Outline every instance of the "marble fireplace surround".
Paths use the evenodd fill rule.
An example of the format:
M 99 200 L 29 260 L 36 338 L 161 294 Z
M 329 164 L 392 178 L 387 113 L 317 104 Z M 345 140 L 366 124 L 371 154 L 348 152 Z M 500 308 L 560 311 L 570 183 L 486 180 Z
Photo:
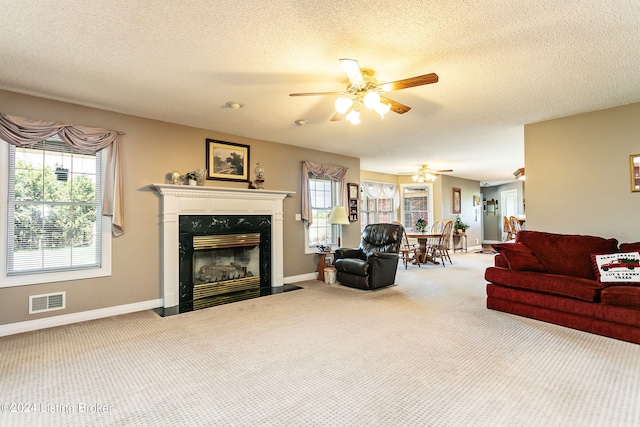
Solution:
M 268 215 L 272 216 L 271 279 L 272 288 L 282 287 L 284 283 L 283 260 L 283 202 L 286 197 L 296 193 L 288 191 L 283 191 L 197 186 L 162 184 L 153 184 L 149 186 L 161 195 L 160 213 L 161 237 L 161 278 L 163 307 L 168 309 L 179 305 L 179 215 Z

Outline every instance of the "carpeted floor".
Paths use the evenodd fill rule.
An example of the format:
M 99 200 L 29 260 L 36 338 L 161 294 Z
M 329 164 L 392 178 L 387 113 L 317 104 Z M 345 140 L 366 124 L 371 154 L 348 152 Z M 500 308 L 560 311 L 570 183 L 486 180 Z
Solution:
M 148 311 L 0 338 L 0 425 L 5 426 L 532 426 L 640 426 L 640 346 L 485 309 L 483 269 L 493 262 L 491 254 L 454 254 L 454 265 L 398 268 L 397 285 L 371 293 L 315 281 L 299 283 L 304 289 L 163 318 Z

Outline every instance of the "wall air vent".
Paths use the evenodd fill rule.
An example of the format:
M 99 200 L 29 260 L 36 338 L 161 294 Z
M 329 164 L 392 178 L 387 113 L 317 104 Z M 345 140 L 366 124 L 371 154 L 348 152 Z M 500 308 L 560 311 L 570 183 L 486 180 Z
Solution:
M 29 296 L 29 314 L 33 314 L 57 310 L 65 308 L 66 300 L 66 292 L 58 292 L 49 294 L 35 295 Z

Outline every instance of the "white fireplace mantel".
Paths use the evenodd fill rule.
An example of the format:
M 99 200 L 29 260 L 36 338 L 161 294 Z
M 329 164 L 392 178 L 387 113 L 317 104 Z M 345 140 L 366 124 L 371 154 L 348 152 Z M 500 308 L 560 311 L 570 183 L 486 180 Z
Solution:
M 163 307 L 170 308 L 179 305 L 179 215 L 270 215 L 272 219 L 272 239 L 271 256 L 272 274 L 271 283 L 273 288 L 284 286 L 283 257 L 283 200 L 296 192 L 284 191 L 198 186 L 192 186 L 165 184 L 152 184 L 149 186 L 161 195 L 162 202 L 160 210 L 161 235 L 162 245 L 161 271 Z

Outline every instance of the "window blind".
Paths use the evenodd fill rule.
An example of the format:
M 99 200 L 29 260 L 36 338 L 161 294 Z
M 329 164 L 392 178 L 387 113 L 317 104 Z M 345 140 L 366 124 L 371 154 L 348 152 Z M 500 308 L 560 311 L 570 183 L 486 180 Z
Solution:
M 93 268 L 100 268 L 101 254 L 101 167 L 100 154 L 82 154 L 70 148 L 61 140 L 52 138 L 33 145 L 28 148 L 10 146 L 9 159 L 7 275 L 12 275 Z

